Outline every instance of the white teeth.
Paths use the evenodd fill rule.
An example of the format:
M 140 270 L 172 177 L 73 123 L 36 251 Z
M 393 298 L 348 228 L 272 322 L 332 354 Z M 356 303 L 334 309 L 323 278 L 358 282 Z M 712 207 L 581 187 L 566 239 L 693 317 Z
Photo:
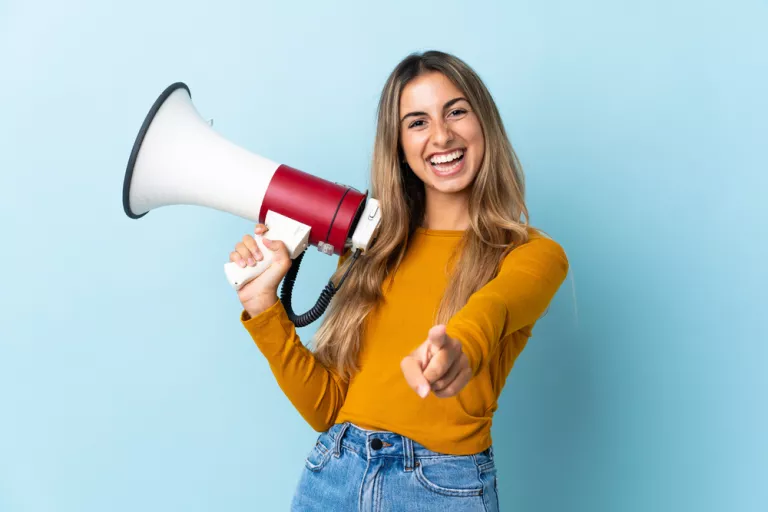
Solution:
M 457 150 L 453 152 L 448 154 L 435 156 L 430 159 L 431 164 L 436 164 L 447 163 L 459 158 L 464 154 L 464 150 Z

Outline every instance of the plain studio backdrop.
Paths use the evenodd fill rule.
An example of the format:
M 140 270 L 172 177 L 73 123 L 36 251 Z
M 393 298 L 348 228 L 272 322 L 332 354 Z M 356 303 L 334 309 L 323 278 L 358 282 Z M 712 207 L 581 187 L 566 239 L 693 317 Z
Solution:
M 489 86 L 526 172 L 531 221 L 565 246 L 572 270 L 510 375 L 493 425 L 502 509 L 532 511 L 768 511 L 767 288 L 768 8 L 764 1 L 713 2 L 511 1 L 332 2 L 44 1 L 1 0 L 0 11 L 0 511 L 202 511 L 286 510 L 315 434 L 284 397 L 261 354 L 239 322 L 240 306 L 222 271 L 230 250 L 254 225 L 233 215 L 190 205 L 157 209 L 138 221 L 124 216 L 121 200 L 123 175 L 134 138 L 152 102 L 166 86 L 178 80 L 189 84 L 195 105 L 220 134 L 249 150 L 328 179 L 367 190 L 378 95 L 390 70 L 409 52 L 435 48 L 455 53 L 474 67 Z M 295 293 L 297 309 L 309 308 L 337 263 L 312 248 L 304 261 Z M 308 343 L 318 324 L 299 330 Z

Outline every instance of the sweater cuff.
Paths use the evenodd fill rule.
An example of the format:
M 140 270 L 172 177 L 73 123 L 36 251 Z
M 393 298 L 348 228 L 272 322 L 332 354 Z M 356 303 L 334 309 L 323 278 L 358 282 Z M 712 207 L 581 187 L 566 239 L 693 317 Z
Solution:
M 472 376 L 476 376 L 479 372 L 480 368 L 480 361 L 482 357 L 482 353 L 476 345 L 471 342 L 469 336 L 464 336 L 462 332 L 449 323 L 446 327 L 446 335 L 459 341 L 462 347 L 463 353 L 467 356 L 470 368 L 472 371 Z
M 291 323 L 286 311 L 281 301 L 278 299 L 274 304 L 259 314 L 253 317 L 249 317 L 248 313 L 243 309 L 240 315 L 240 320 L 242 324 L 252 336 L 259 335 L 263 337 L 265 331 L 281 331 L 282 336 L 286 334 L 286 325 Z

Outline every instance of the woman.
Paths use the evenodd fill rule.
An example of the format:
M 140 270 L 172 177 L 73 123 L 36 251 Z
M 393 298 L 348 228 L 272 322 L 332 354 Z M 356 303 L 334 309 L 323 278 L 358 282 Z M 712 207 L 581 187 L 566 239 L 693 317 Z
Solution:
M 269 269 L 238 292 L 243 308 L 241 321 L 267 359 L 283 392 L 320 436 L 308 456 L 292 505 L 294 510 L 349 511 L 355 510 L 494 511 L 499 508 L 490 428 L 498 397 L 513 364 L 567 273 L 569 265 L 561 246 L 528 225 L 523 175 L 491 95 L 472 69 L 454 56 L 435 51 L 407 56 L 392 72 L 381 95 L 372 167 L 372 196 L 381 201 L 382 221 L 377 241 L 355 262 L 317 332 L 313 352 L 303 346 L 276 293 L 291 263 L 284 246 L 279 241 L 265 241 L 275 260 Z M 230 261 L 252 266 L 262 257 L 252 237 L 247 234 L 230 255 Z M 333 279 L 341 278 L 349 264 L 345 253 Z M 258 224 L 256 234 L 266 233 L 266 227 Z

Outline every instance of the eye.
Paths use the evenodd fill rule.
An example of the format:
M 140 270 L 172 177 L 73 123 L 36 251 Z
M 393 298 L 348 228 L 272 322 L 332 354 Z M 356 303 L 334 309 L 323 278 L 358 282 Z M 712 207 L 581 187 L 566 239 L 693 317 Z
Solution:
M 415 120 L 417 121 L 413 121 L 410 125 L 409 123 L 408 128 L 411 128 L 420 127 L 424 125 L 424 121 L 422 120 Z
M 451 111 L 449 115 L 453 117 L 458 117 L 467 113 L 467 111 L 468 110 L 459 108 Z

